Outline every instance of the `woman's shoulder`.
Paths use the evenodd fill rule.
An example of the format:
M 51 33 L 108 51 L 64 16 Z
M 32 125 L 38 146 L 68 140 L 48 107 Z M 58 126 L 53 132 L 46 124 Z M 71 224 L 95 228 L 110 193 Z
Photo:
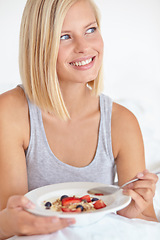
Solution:
M 126 123 L 127 124 L 130 125 L 134 124 L 133 125 L 137 124 L 137 120 L 134 114 L 128 109 L 120 104 L 113 101 L 111 97 L 102 93 L 101 96 L 102 100 L 103 98 L 109 106 L 110 105 L 112 113 L 112 124 L 113 124 L 118 127 L 127 127 Z M 123 124 L 124 123 L 126 124 Z
M 117 120 L 116 119 L 118 118 L 120 120 L 124 120 L 124 118 L 128 119 L 129 117 L 130 121 L 134 120 L 132 121 L 136 120 L 136 118 L 134 114 L 127 108 L 123 106 L 122 105 L 115 102 L 113 102 L 112 113 L 113 119 Z
M 142 137 L 140 127 L 138 121 L 136 117 L 130 110 L 123 106 L 117 103 L 113 102 L 112 113 L 112 123 L 111 121 L 112 130 L 113 148 L 116 146 L 115 155 L 117 155 L 118 150 L 122 147 L 119 145 L 127 144 L 125 143 L 130 144 L 128 143 L 134 144 L 134 142 L 141 141 L 142 139 Z
M 112 113 L 112 123 L 114 127 L 115 127 L 118 132 L 123 131 L 123 133 L 130 130 L 135 131 L 135 129 L 139 128 L 139 124 L 137 119 L 135 115 L 130 110 L 123 106 L 117 103 L 113 102 Z
M 22 88 L 18 87 L 1 94 L 0 97 L 0 124 L 3 130 L 3 134 L 5 132 L 7 132 L 7 134 L 11 136 L 13 134 L 14 134 L 20 137 L 24 138 L 25 134 L 27 134 L 29 130 L 29 124 L 28 105 L 27 100 L 24 92 Z
M 1 94 L 0 97 L 0 109 L 2 114 L 1 114 L 3 117 L 3 114 L 8 115 L 12 115 L 13 118 L 14 116 L 18 118 L 19 115 L 20 117 L 20 114 L 24 114 L 27 110 L 28 112 L 28 106 L 26 97 L 22 88 L 18 87 L 17 87 L 13 89 Z M 18 112 L 18 117 L 17 115 Z

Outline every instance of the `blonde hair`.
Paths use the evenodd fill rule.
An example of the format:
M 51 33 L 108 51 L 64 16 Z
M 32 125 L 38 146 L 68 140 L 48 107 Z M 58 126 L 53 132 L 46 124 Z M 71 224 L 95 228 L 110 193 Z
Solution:
M 65 120 L 70 117 L 64 102 L 60 88 L 56 70 L 56 66 L 62 25 L 67 12 L 72 5 L 79 0 L 28 0 L 23 13 L 21 24 L 20 35 L 19 58 L 19 66 L 22 82 L 25 90 L 30 100 L 42 109 L 51 113 L 53 113 Z M 93 94 L 98 95 L 102 89 L 102 70 L 101 68 L 96 79 L 88 83 L 92 90 Z M 100 28 L 100 22 L 99 14 L 93 0 L 88 0 L 92 5 L 98 25 Z

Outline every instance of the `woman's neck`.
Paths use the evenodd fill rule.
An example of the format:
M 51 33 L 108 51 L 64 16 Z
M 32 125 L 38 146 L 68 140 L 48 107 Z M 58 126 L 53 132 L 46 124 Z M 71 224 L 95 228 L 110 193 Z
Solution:
M 91 91 L 88 87 L 83 84 L 73 84 L 70 86 L 69 87 L 67 83 L 66 86 L 61 86 L 62 95 L 67 109 L 70 115 L 71 119 L 75 118 L 80 117 L 87 111 L 88 107 L 89 100 L 91 96 Z

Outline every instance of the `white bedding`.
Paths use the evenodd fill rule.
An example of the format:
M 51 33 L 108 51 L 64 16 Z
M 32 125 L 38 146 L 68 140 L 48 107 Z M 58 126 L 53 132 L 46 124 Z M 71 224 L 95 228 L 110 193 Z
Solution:
M 142 239 L 149 240 L 159 240 L 160 238 L 160 223 L 150 222 L 144 220 L 136 219 L 129 219 L 119 216 L 115 214 L 108 214 L 102 219 L 96 223 L 82 228 L 83 227 L 76 227 L 72 228 L 70 227 L 49 235 L 38 236 L 26 237 L 18 237 L 12 238 L 15 240 L 71 240 L 129 240 Z

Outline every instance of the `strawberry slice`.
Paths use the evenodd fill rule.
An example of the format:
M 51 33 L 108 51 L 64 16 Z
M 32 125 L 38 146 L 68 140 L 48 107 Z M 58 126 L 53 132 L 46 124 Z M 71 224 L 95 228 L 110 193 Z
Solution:
M 93 195 L 100 196 L 104 196 L 104 194 L 100 193 L 96 193 Z
M 97 200 L 94 204 L 94 208 L 96 209 L 100 209 L 106 207 L 106 204 L 101 200 Z
M 65 212 L 75 212 L 80 213 L 82 211 L 80 210 L 82 209 L 78 208 L 74 210 L 70 209 L 66 207 L 65 208 L 61 208 L 62 211 Z
M 81 202 L 80 198 L 72 197 L 67 197 L 63 199 L 62 200 L 62 205 L 65 206 L 75 203 L 77 203 Z
M 90 195 L 85 195 L 80 198 L 82 200 L 86 200 L 87 202 L 91 202 L 91 199 Z
M 62 208 L 60 209 L 64 212 L 72 212 L 72 210 L 68 208 L 64 207 L 66 208 Z

